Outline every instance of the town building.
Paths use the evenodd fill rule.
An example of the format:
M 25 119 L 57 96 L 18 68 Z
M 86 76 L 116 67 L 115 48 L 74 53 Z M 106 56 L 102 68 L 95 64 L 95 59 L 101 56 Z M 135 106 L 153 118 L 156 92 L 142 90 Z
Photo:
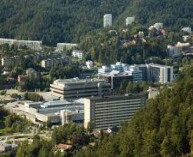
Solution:
M 158 89 L 151 87 L 149 87 L 148 91 L 147 89 L 148 95 L 148 99 L 153 99 L 154 98 L 160 93 Z
M 92 69 L 94 66 L 93 61 L 88 60 L 87 62 L 86 60 L 86 66 L 88 69 Z
M 10 67 L 11 66 L 12 67 L 17 65 L 21 63 L 21 61 L 20 56 L 12 56 L 8 57 L 2 57 L 1 60 L 1 65 L 6 67 Z
M 181 30 L 190 34 L 192 33 L 191 27 L 183 27 Z
M 53 67 L 57 65 L 60 65 L 65 63 L 69 63 L 70 61 L 69 57 L 61 57 L 57 58 L 51 58 L 45 59 L 41 61 L 41 67 L 45 68 L 49 68 Z
M 27 70 L 26 68 L 26 76 L 27 74 L 28 78 L 33 79 L 38 79 L 36 78 L 40 77 L 40 73 L 36 71 L 36 70 L 32 68 L 28 68 Z
M 83 56 L 83 52 L 79 50 L 73 50 L 72 53 L 72 57 L 74 57 L 82 60 Z
M 61 52 L 65 50 L 70 50 L 77 47 L 79 45 L 75 43 L 57 43 L 56 51 L 60 51 Z
M 126 81 L 130 82 L 128 81 L 133 81 L 133 77 L 124 72 L 113 71 L 109 73 L 98 74 L 98 78 L 100 79 L 104 79 L 105 80 L 111 84 L 111 88 L 112 90 L 115 89 L 119 88 L 122 81 Z
M 156 64 L 140 64 L 142 65 L 137 65 L 142 72 L 143 78 L 143 80 L 155 83 L 165 84 L 167 83 L 171 83 L 173 80 L 173 75 L 174 77 L 173 70 L 173 66 L 168 66 Z
M 50 89 L 53 95 L 59 96 L 62 98 L 74 98 L 83 97 L 94 96 L 103 95 L 107 95 L 111 94 L 110 85 L 109 83 L 104 80 L 98 79 L 84 79 L 75 78 L 71 79 L 65 79 L 61 80 L 61 79 L 56 80 L 51 84 L 50 85 Z
M 38 41 L 26 40 L 22 40 L 10 39 L 0 38 L 0 45 L 5 44 L 9 44 L 9 46 L 14 45 L 18 47 L 18 48 L 22 48 L 24 47 L 39 51 L 42 50 L 42 41 Z
M 14 144 L 11 144 L 0 142 L 0 153 L 11 151 L 16 151 L 17 149 L 18 145 Z
M 103 26 L 106 27 L 111 27 L 112 25 L 112 14 L 105 14 L 103 18 Z
M 90 124 L 93 128 L 94 129 L 107 129 L 111 127 L 116 127 L 120 126 L 121 122 L 123 122 L 129 120 L 133 115 L 136 112 L 145 105 L 146 100 L 146 96 L 144 95 L 139 94 L 137 95 L 131 95 L 115 96 L 101 97 L 97 97 L 85 98 L 84 105 L 84 126 L 86 129 L 90 122 Z
M 136 65 L 132 65 L 131 67 L 130 65 L 128 71 L 126 71 L 130 77 L 131 75 L 132 77 L 134 82 L 139 82 L 143 80 L 142 71 L 140 70 L 139 69 Z
M 60 123 L 63 125 L 69 123 L 80 122 L 78 123 L 83 122 L 84 114 L 83 115 L 84 109 L 83 104 L 78 102 L 62 100 L 53 100 L 55 101 L 41 102 L 37 102 L 27 101 L 23 103 L 25 104 L 18 104 L 18 108 L 16 112 L 23 113 L 26 117 L 28 119 L 35 123 L 44 123 L 48 121 L 48 119 L 51 123 L 55 124 L 59 124 Z
M 141 64 L 129 65 L 119 62 L 115 63 L 117 64 L 113 64 L 108 67 L 109 66 L 102 66 L 102 67 L 98 69 L 98 78 L 103 78 L 101 79 L 109 80 L 110 76 L 112 78 L 118 77 L 123 80 L 125 78 L 129 78 L 130 81 L 138 82 L 142 81 L 157 82 L 163 84 L 172 82 L 173 78 L 173 68 L 172 66 L 168 66 L 156 64 Z M 112 83 L 112 79 L 110 79 L 111 81 L 111 85 L 113 85 Z M 131 78 L 132 76 L 132 80 L 130 80 Z
M 173 68 L 172 66 L 168 66 L 153 64 L 148 65 L 150 66 L 150 81 L 154 82 L 158 82 L 162 84 L 164 84 L 169 83 L 173 81 Z
M 168 55 L 173 58 L 178 57 L 182 55 L 182 48 L 181 47 L 171 46 L 173 45 L 168 45 L 167 48 Z
M 135 21 L 135 17 L 133 16 L 131 17 L 127 17 L 126 20 L 126 26 L 131 24 Z
M 56 145 L 56 150 L 58 150 L 63 153 L 63 152 L 72 150 L 73 148 L 73 146 L 68 144 L 64 144 L 60 143 L 61 144 Z

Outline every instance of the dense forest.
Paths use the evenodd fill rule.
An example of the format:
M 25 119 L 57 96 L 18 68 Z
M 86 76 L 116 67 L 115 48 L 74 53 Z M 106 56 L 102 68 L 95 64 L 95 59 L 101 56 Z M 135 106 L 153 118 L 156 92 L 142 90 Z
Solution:
M 165 26 L 169 26 L 182 27 L 187 25 L 189 26 L 193 20 L 192 21 L 193 0 L 186 0 L 182 2 L 181 0 L 167 0 L 162 1 L 156 0 L 137 0 L 133 1 L 123 0 L 119 1 L 115 0 L 51 0 L 27 0 L 9 0 L 11 1 L 1 0 L 0 3 L 0 37 L 21 39 L 40 40 L 49 45 L 59 42 L 79 42 L 81 36 L 90 31 L 98 28 L 102 28 L 103 22 L 103 15 L 110 12 L 113 16 L 114 26 L 125 26 L 125 18 L 128 16 L 136 16 L 137 21 L 143 24 L 151 24 L 154 22 L 163 22 Z
M 91 30 L 102 27 L 103 21 L 102 23 L 104 13 L 112 13 L 114 19 L 123 12 L 127 4 L 127 0 L 116 1 L 116 0 L 67 0 L 27 0 L 14 0 L 9 1 L 3 0 L 0 3 L 0 37 L 12 38 L 38 40 L 42 40 L 46 44 L 53 44 L 59 42 L 77 42 L 80 36 Z
M 193 148 L 193 82 L 193 65 L 191 62 L 190 65 L 184 68 L 184 72 L 180 73 L 172 88 L 170 87 L 164 87 L 159 95 L 155 99 L 149 100 L 145 108 L 144 107 L 141 111 L 134 115 L 133 119 L 123 125 L 119 133 L 111 136 L 104 137 L 102 141 L 99 141 L 96 147 L 91 147 L 81 151 L 75 156 L 80 157 L 88 157 L 92 156 L 99 157 L 103 156 L 108 157 L 134 157 L 158 157 L 191 156 Z
M 120 15 L 118 20 L 115 24 L 120 24 L 122 25 L 125 18 L 125 17 L 130 16 L 135 16 L 137 21 L 143 24 L 152 24 L 158 22 L 163 22 L 165 27 L 175 28 L 179 29 L 180 28 L 187 25 L 189 26 L 193 26 L 193 17 L 192 13 L 193 7 L 193 1 L 191 0 L 183 0 L 185 1 L 177 0 L 160 0 L 162 1 L 156 0 L 135 0 L 133 1 L 129 1 L 129 3 L 127 7 L 124 12 Z

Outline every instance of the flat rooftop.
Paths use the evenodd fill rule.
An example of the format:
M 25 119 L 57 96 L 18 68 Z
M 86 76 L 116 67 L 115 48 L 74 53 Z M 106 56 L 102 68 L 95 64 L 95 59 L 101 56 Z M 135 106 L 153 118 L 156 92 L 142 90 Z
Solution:
M 103 96 L 90 97 L 84 98 L 87 99 L 88 99 L 96 101 L 99 100 L 97 101 L 105 100 L 103 101 L 114 100 L 123 99 L 127 99 L 131 98 L 132 99 L 136 98 L 147 97 L 146 94 L 142 93 L 138 93 L 140 94 L 132 94 L 118 95 Z
M 98 78 L 90 79 L 84 79 L 75 78 L 71 79 L 61 79 L 63 80 L 59 79 L 54 81 L 53 84 L 54 85 L 60 85 L 71 84 L 75 84 L 78 83 L 76 84 L 87 83 L 93 83 L 100 82 L 104 82 L 104 80 L 102 79 L 96 79 Z

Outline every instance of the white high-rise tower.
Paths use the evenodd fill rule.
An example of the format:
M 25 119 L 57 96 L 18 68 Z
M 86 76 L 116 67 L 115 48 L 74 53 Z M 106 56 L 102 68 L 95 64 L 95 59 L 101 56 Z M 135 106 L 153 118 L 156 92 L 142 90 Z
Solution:
M 103 21 L 104 27 L 108 27 L 112 26 L 112 14 L 105 14 L 103 18 Z

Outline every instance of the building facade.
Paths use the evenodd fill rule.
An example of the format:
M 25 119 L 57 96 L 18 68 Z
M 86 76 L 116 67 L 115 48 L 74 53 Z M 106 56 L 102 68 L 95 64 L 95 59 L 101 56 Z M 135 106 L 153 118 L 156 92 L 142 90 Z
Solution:
M 105 14 L 103 18 L 103 23 L 104 27 L 111 27 L 112 25 L 112 14 Z
M 120 126 L 120 122 L 126 121 L 132 117 L 134 113 L 138 111 L 139 109 L 145 105 L 146 100 L 146 96 L 138 94 L 139 95 L 132 95 L 118 96 L 102 97 L 98 97 L 86 98 L 84 102 L 84 126 L 86 129 L 90 122 L 91 126 L 92 124 L 93 129 L 107 129 L 111 127 Z
M 75 78 L 71 79 L 56 80 L 51 84 L 50 85 L 50 89 L 53 94 L 62 98 L 72 98 L 85 97 L 103 95 L 110 95 L 111 93 L 110 84 L 104 80 L 100 79 L 82 79 Z
M 7 67 L 11 66 L 15 66 L 21 63 L 21 59 L 20 56 L 13 56 L 9 57 L 2 57 L 1 60 L 1 65 Z
M 26 40 L 22 40 L 10 39 L 0 38 L 0 45 L 5 44 L 9 44 L 9 46 L 14 45 L 15 45 L 19 48 L 25 47 L 35 50 L 39 51 L 42 50 L 42 41 L 38 41 Z
M 79 45 L 75 43 L 57 43 L 56 51 L 64 51 L 65 49 L 68 50 L 75 48 Z

